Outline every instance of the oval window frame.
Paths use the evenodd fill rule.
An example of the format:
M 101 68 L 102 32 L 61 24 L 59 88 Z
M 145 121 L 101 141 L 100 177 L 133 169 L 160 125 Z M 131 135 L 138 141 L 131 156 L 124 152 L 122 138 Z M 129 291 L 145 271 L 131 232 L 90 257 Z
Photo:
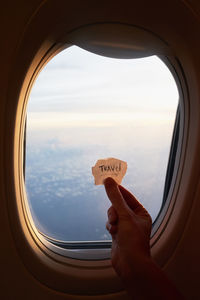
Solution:
M 138 27 L 123 24 L 113 23 L 105 23 L 101 24 L 94 24 L 81 27 L 72 31 L 62 38 L 60 39 L 64 45 L 56 50 L 55 54 L 53 51 L 42 59 L 35 72 L 33 81 L 31 83 L 32 86 L 43 67 L 56 55 L 68 47 L 75 45 L 93 53 L 109 57 L 126 58 L 132 58 L 145 57 L 151 55 L 155 55 L 156 51 L 159 55 L 159 57 L 166 65 L 170 71 L 176 83 L 180 98 L 179 102 L 181 114 L 180 115 L 180 132 L 175 161 L 178 164 L 177 152 L 179 156 L 181 149 L 181 143 L 183 134 L 184 114 L 183 96 L 181 86 L 175 68 L 166 56 L 170 51 L 168 45 L 153 35 L 153 34 Z M 31 215 L 28 204 L 27 197 L 24 198 L 27 221 L 32 228 L 36 233 L 43 244 L 54 252 L 69 258 L 84 260 L 101 260 L 110 258 L 111 242 L 83 243 L 79 244 L 75 243 L 69 243 L 63 244 L 53 239 L 46 236 L 37 230 Z M 160 226 L 161 223 L 169 205 L 170 200 L 177 173 L 174 171 L 170 186 L 169 195 L 163 204 L 159 213 L 153 225 L 151 237 L 152 238 Z M 134 41 L 134 37 L 138 43 L 135 48 Z M 117 33 L 117 36 L 113 37 L 112 33 Z M 178 165 L 174 169 L 178 172 Z M 104 33 L 106 33 L 106 37 L 104 39 Z M 28 94 L 30 94 L 31 89 L 29 89 Z M 155 53 L 153 48 L 156 47 Z M 142 49 L 141 54 L 139 49 Z M 26 194 L 24 186 L 24 192 Z

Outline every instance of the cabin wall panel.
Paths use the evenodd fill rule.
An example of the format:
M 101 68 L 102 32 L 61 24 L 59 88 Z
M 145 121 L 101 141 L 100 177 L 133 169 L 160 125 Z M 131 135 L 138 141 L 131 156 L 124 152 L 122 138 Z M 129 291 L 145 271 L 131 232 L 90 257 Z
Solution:
M 188 222 L 183 235 L 174 254 L 171 258 L 166 267 L 166 271 L 182 292 L 188 300 L 197 299 L 197 294 L 199 298 L 199 289 L 200 267 L 200 238 L 199 240 L 200 234 L 199 218 L 200 206 L 200 183 L 199 181 L 197 188 L 195 197 L 193 207 L 190 214 L 188 218 Z
M 182 63 L 187 69 L 189 65 L 199 63 L 199 40 L 198 35 L 199 25 L 197 17 L 191 22 L 190 11 L 184 6 L 183 1 L 177 0 L 165 1 L 155 0 L 150 2 L 142 0 L 136 3 L 132 0 L 117 1 L 112 0 L 108 2 L 107 0 L 97 1 L 90 0 L 84 1 L 79 0 L 69 1 L 64 0 L 56 1 L 51 0 L 47 1 L 36 0 L 32 1 L 22 0 L 17 0 L 11 2 L 3 2 L 0 12 L 0 34 L 1 38 L 0 55 L 0 64 L 1 68 L 0 79 L 0 199 L 1 245 L 0 249 L 1 273 L 1 282 L 2 286 L 1 297 L 7 300 L 26 298 L 27 299 L 48 299 L 52 300 L 67 299 L 75 300 L 81 297 L 68 295 L 54 291 L 43 285 L 31 275 L 23 264 L 17 252 L 11 232 L 7 209 L 7 202 L 5 190 L 5 170 L 9 164 L 4 159 L 4 150 L 6 116 L 7 95 L 10 91 L 10 80 L 16 80 L 12 74 L 13 66 L 16 61 L 16 55 L 19 46 L 25 42 L 29 43 L 26 49 L 31 49 L 24 56 L 23 64 L 20 68 L 25 69 L 30 59 L 30 54 L 34 56 L 34 47 L 42 43 L 42 39 L 47 37 L 49 32 L 54 32 L 54 26 L 58 26 L 62 23 L 70 30 L 80 26 L 95 22 L 118 22 L 138 25 L 141 21 L 139 15 L 143 14 L 143 25 L 161 36 L 164 35 L 170 45 L 176 45 L 176 52 L 179 56 Z M 177 285 L 189 299 L 194 299 L 198 293 L 200 270 L 200 261 L 199 257 L 200 249 L 200 230 L 199 221 L 200 203 L 199 199 L 200 189 L 200 184 L 196 191 L 193 205 L 184 234 L 177 246 L 176 251 L 165 268 L 167 272 Z M 191 6 L 200 14 L 199 0 L 188 0 Z M 125 299 L 124 295 L 107 295 L 104 299 Z M 188 82 L 194 78 L 200 78 L 200 74 L 188 74 Z M 178 16 L 178 11 L 173 11 L 173 4 L 181 8 L 182 16 Z M 193 61 L 185 59 L 191 50 L 193 55 Z M 161 15 L 169 13 L 169 22 L 165 21 Z M 103 296 L 89 298 L 102 300 Z M 155 8 L 150 15 L 148 9 Z M 185 20 L 184 26 L 179 19 Z M 66 11 L 69 11 L 68 18 L 66 18 Z M 198 30 L 191 30 L 191 28 L 198 28 Z M 86 300 L 87 296 L 80 298 Z M 40 4 L 40 9 L 35 13 Z M 177 30 L 172 30 L 174 25 Z M 200 86 L 200 81 L 195 84 Z

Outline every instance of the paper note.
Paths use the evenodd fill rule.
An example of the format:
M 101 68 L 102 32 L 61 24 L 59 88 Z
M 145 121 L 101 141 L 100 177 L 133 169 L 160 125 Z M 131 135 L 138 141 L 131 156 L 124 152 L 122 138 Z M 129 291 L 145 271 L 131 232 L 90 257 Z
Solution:
M 118 184 L 121 184 L 121 182 L 126 172 L 127 168 L 127 163 L 121 160 L 113 158 L 109 158 L 105 159 L 101 159 L 97 161 L 94 167 L 92 167 L 92 173 L 94 177 L 95 181 L 95 185 L 99 185 L 103 184 L 104 179 L 108 177 L 112 177 Z

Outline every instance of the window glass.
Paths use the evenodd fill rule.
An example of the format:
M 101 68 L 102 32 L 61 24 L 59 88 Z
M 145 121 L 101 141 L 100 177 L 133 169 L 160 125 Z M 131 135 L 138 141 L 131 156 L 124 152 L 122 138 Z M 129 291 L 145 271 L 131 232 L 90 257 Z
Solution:
M 103 186 L 95 186 L 91 170 L 97 160 L 101 158 L 113 157 L 126 161 L 128 165 L 128 169 L 122 184 L 134 194 L 149 212 L 154 220 L 158 214 L 162 203 L 163 193 L 169 154 L 179 96 L 175 81 L 166 65 L 156 56 L 138 59 L 113 59 L 90 53 L 73 45 L 54 57 L 44 68 L 40 73 L 32 89 L 27 109 L 25 180 L 28 201 L 34 222 L 39 231 L 56 240 L 69 241 L 101 241 L 111 239 L 106 231 L 105 224 L 107 216 L 106 212 L 110 204 L 105 193 Z

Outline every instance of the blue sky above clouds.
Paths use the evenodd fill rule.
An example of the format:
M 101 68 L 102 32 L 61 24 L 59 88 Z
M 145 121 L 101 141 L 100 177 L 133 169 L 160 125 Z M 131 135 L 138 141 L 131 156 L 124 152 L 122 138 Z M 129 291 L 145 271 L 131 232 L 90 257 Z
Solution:
M 178 91 L 174 80 L 166 65 L 156 56 L 141 59 L 121 60 L 102 57 L 73 46 L 56 55 L 43 69 L 36 80 L 31 93 L 27 109 L 27 136 L 26 185 L 30 204 L 38 220 L 38 227 L 53 237 L 67 240 L 74 239 L 87 239 L 87 233 L 90 239 L 108 239 L 104 224 L 109 203 L 102 187 L 95 187 L 91 172 L 91 168 L 99 158 L 114 157 L 127 161 L 128 169 L 123 184 L 132 191 L 155 218 L 162 203 L 162 196 L 170 146 L 178 100 Z M 71 216 L 78 205 L 80 209 L 80 223 L 76 233 L 66 229 L 73 225 Z M 80 237 L 80 226 L 84 232 Z M 96 211 L 95 219 L 91 213 Z M 92 222 L 97 222 L 96 227 Z

